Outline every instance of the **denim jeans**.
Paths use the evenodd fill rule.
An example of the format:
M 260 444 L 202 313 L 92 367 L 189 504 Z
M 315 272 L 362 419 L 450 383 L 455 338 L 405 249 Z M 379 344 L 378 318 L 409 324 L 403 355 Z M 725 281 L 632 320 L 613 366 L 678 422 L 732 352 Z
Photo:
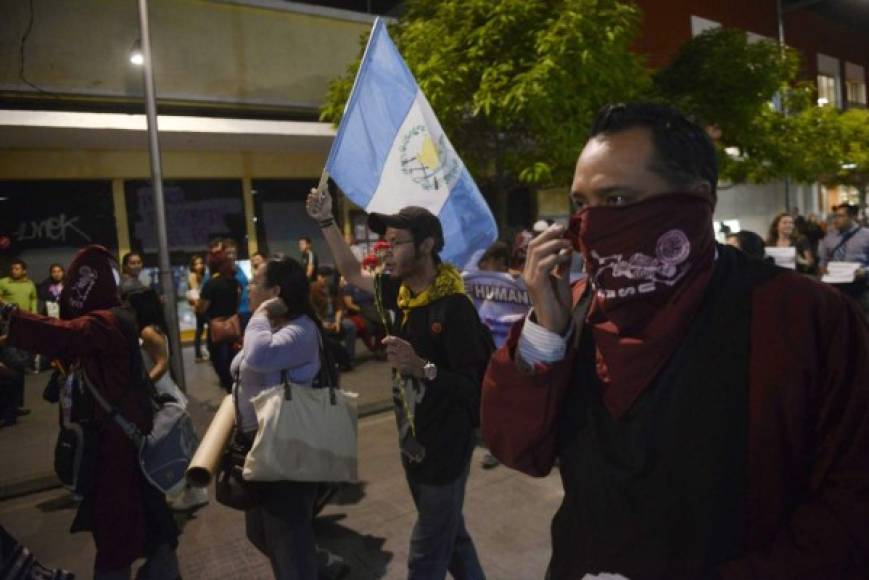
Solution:
M 465 489 L 469 471 L 469 462 L 463 472 L 456 480 L 445 485 L 429 485 L 408 481 L 418 514 L 411 536 L 408 565 L 409 569 L 408 580 L 444 580 L 448 571 L 455 580 L 481 580 L 485 579 L 473 542 L 466 529 L 462 512 Z
M 353 363 L 355 359 L 355 347 L 357 335 L 356 326 L 350 319 L 344 318 L 341 324 L 341 329 L 343 336 L 344 347 L 346 351 L 351 363 Z
M 194 350 L 196 358 L 202 358 L 202 351 L 201 347 L 202 339 L 202 335 L 205 330 L 206 322 L 205 316 L 202 314 L 196 314 L 196 325 L 194 337 Z
M 232 344 L 228 342 L 220 343 L 213 343 L 209 337 L 207 344 L 212 365 L 219 379 L 221 387 L 228 392 L 231 392 L 233 382 L 233 378 L 230 369 L 231 363 L 237 351 Z

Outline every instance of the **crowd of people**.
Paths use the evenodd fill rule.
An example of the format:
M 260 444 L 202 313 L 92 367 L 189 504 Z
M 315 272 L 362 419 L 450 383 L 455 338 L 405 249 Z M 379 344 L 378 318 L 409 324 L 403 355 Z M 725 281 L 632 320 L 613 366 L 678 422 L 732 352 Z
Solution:
M 49 268 L 48 276 L 37 285 L 28 276 L 27 263 L 19 258 L 11 261 L 8 276 L 0 278 L 0 299 L 13 303 L 26 312 L 32 312 L 55 318 L 59 318 L 59 302 L 65 279 L 65 269 L 59 264 L 52 264 Z M 15 426 L 19 418 L 30 414 L 30 409 L 25 406 L 24 393 L 25 374 L 29 371 L 36 372 L 46 367 L 47 363 L 39 354 L 35 354 L 8 346 L 0 346 L 0 428 Z
M 828 220 L 821 220 L 815 213 L 805 217 L 800 214 L 798 208 L 776 215 L 772 221 L 766 239 L 749 230 L 726 234 L 726 242 L 740 249 L 753 258 L 775 262 L 769 255 L 769 248 L 793 248 L 793 268 L 806 275 L 823 279 L 829 272 L 830 262 L 845 262 L 855 265 L 854 279 L 850 281 L 830 281 L 832 285 L 858 303 L 869 318 L 869 285 L 867 281 L 869 266 L 869 229 L 866 216 L 860 217 L 860 207 L 846 202 L 834 206 Z
M 546 578 L 566 580 L 612 571 L 630 579 L 862 579 L 869 573 L 869 327 L 858 300 L 866 300 L 869 236 L 850 206 L 837 206 L 831 226 L 787 213 L 775 217 L 766 240 L 745 230 L 717 245 L 712 222 L 718 183 L 715 148 L 705 132 L 673 108 L 640 103 L 606 106 L 597 116 L 578 161 L 570 192 L 576 210 L 567 224 L 542 221 L 517 235 L 512 246 L 496 242 L 462 271 L 439 257 L 446 243 L 439 219 L 421 206 L 369 216 L 368 227 L 381 238 L 366 255 L 335 224 L 329 192 L 312 190 L 306 204 L 334 258 L 335 268 L 321 265 L 309 238 L 299 239 L 300 259 L 254 255 L 250 280 L 238 267 L 236 242 L 222 239 L 190 262 L 188 301 L 200 317 L 195 350 L 201 360 L 201 329 L 219 384 L 234 396 L 238 421 L 233 444 L 249 451 L 259 431 L 256 397 L 278 383 L 316 389 L 335 360 L 346 372 L 354 367 L 358 337 L 392 367 L 392 390 L 401 462 L 415 509 L 406 573 L 411 580 L 485 579 L 485 573 L 462 511 L 478 427 L 493 458 L 530 476 L 544 476 L 558 465 L 565 495 L 551 526 L 552 554 Z M 78 368 L 143 431 L 151 425 L 147 393 L 130 373 L 141 365 L 154 389 L 186 404 L 169 371 L 166 329 L 157 292 L 137 285 L 142 255 L 124 255 L 117 284 L 108 251 L 92 246 L 77 254 L 66 281 L 53 267 L 45 292 L 59 303 L 55 317 L 38 314 L 38 296 L 21 282 L 27 266 L 17 265 L 14 294 L 0 294 L 0 319 L 8 325 L 0 346 L 55 358 L 62 368 Z M 129 578 L 134 559 L 146 556 L 141 578 L 177 578 L 178 531 L 169 515 L 171 505 L 202 505 L 208 498 L 189 488 L 168 500 L 144 479 L 129 439 L 93 405 L 73 409 L 75 417 L 85 413 L 99 424 L 101 460 L 83 497 L 73 530 L 91 530 L 97 547 L 94 578 Z M 246 536 L 269 560 L 276 579 L 315 579 L 319 571 L 312 522 L 318 485 L 307 481 L 254 481 L 245 515 Z M 841 262 L 855 263 L 854 279 L 835 287 L 813 278 Z M 795 272 L 776 267 L 764 258 L 771 248 L 794 248 Z M 582 273 L 570 272 L 581 255 Z

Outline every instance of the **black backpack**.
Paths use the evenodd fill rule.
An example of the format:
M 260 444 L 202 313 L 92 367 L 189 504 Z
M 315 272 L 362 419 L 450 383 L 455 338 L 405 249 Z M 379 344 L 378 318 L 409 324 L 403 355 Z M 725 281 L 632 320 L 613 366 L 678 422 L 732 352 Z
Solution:
M 93 415 L 93 400 L 81 381 L 77 371 L 71 368 L 67 377 L 52 377 L 58 386 L 59 412 L 59 432 L 54 451 L 54 470 L 63 486 L 79 496 L 85 496 L 90 490 L 94 482 L 99 449 L 99 426 L 95 421 Z

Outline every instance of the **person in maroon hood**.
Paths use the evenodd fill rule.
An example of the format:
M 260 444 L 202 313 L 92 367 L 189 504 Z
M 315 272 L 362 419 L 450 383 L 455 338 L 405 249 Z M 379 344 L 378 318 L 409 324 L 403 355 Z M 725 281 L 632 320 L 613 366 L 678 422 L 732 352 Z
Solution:
M 3 339 L 11 345 L 59 359 L 68 365 L 79 364 L 102 395 L 127 419 L 133 422 L 144 434 L 151 430 L 153 414 L 148 393 L 132 375 L 131 368 L 141 368 L 131 357 L 140 356 L 134 320 L 129 312 L 120 307 L 112 255 L 102 246 L 90 246 L 78 252 L 68 270 L 67 282 L 60 296 L 60 320 L 20 311 L 9 305 L 0 303 L 0 314 L 8 323 L 8 334 Z M 178 531 L 162 493 L 148 483 L 141 472 L 135 447 L 119 427 L 97 404 L 91 410 L 99 425 L 99 451 L 92 485 L 83 498 L 71 528 L 72 532 L 90 530 L 97 546 L 93 577 L 101 580 L 130 578 L 132 562 L 145 555 L 148 559 L 137 578 L 173 579 L 178 577 L 176 553 Z
M 617 573 L 633 580 L 864 580 L 869 577 L 869 331 L 857 308 L 842 295 L 809 278 L 748 258 L 736 249 L 715 243 L 712 219 L 717 181 L 716 150 L 704 130 L 673 109 L 649 104 L 608 105 L 598 115 L 577 164 L 570 194 L 576 207 L 569 230 L 555 224 L 530 242 L 523 274 L 534 309 L 493 356 L 483 383 L 481 429 L 492 453 L 506 465 L 542 477 L 558 462 L 565 497 L 551 524 L 552 552 L 547 579 L 574 580 L 588 574 Z M 582 254 L 587 276 L 571 288 L 567 272 L 574 250 Z

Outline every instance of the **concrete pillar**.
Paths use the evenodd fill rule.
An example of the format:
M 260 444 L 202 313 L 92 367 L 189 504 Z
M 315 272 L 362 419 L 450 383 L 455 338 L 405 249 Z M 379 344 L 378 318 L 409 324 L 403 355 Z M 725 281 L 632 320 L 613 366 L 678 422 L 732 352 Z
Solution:
M 130 245 L 130 239 L 124 185 L 123 179 L 112 179 L 112 186 L 114 213 L 117 234 L 118 246 L 118 261 L 120 262 L 122 256 L 131 250 Z
M 258 239 L 257 237 L 255 207 L 253 199 L 253 193 L 252 180 L 250 168 L 250 160 L 246 152 L 243 157 L 243 165 L 244 175 L 242 179 L 243 192 L 243 201 L 245 220 L 245 227 L 247 238 L 248 257 L 258 250 Z

